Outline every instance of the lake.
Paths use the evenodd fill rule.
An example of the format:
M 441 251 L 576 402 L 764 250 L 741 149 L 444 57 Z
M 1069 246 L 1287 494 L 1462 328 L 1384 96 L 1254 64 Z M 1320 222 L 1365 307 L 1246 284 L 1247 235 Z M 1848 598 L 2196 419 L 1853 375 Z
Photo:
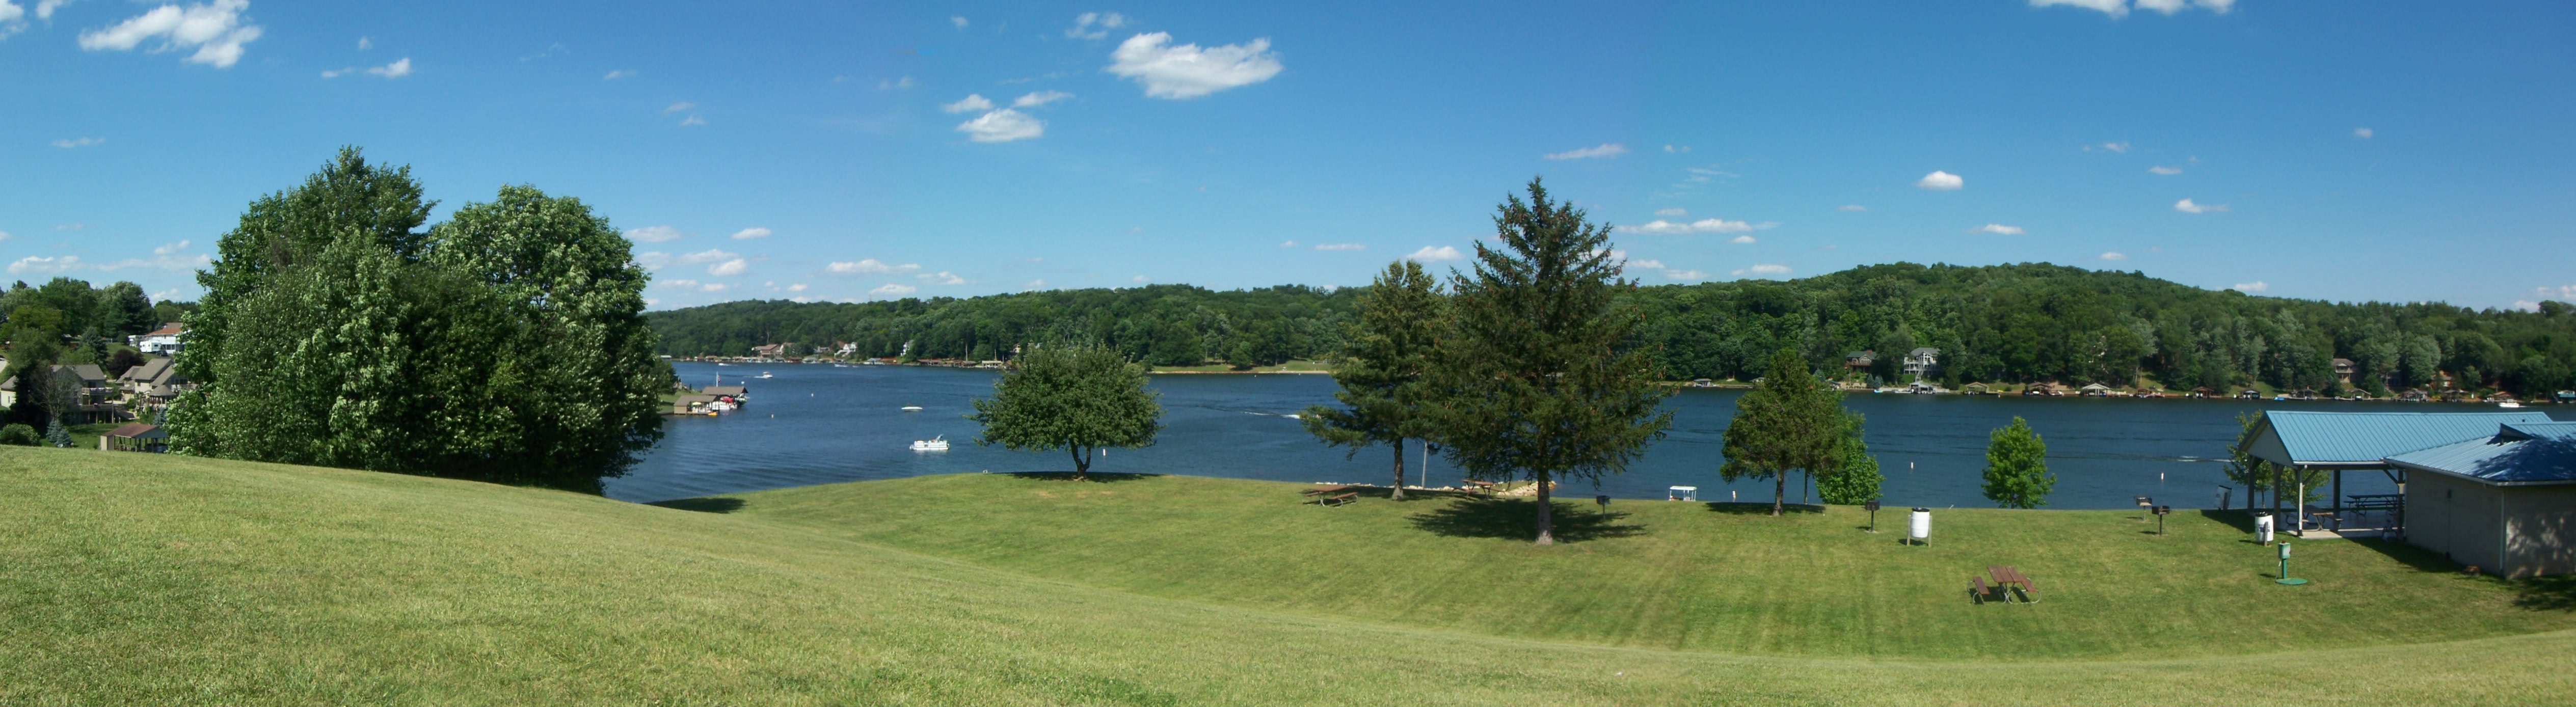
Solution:
M 988 395 L 999 372 L 902 366 L 732 365 L 680 362 L 675 368 L 690 385 L 747 383 L 752 400 L 745 410 L 724 416 L 669 418 L 664 440 L 626 477 L 607 480 L 607 496 L 639 502 L 835 482 L 979 471 L 1071 470 L 1069 454 L 1012 451 L 976 445 L 969 399 Z M 2367 412 L 2495 411 L 2493 405 L 2378 402 L 2064 398 L 1854 393 L 1845 405 L 1867 416 L 1866 441 L 1882 466 L 1886 506 L 1991 507 L 1979 492 L 1988 432 L 2023 416 L 2048 444 L 2048 466 L 2058 477 L 2050 508 L 2126 508 L 2141 494 L 2181 508 L 2215 507 L 2225 449 L 2237 433 L 2236 414 L 2267 409 Z M 1315 441 L 1290 415 L 1312 404 L 1329 404 L 1335 387 L 1329 376 L 1305 374 L 1152 376 L 1166 411 L 1157 445 L 1141 449 L 1112 449 L 1094 471 L 1201 475 L 1285 481 L 1388 482 L 1389 452 L 1383 447 L 1364 448 L 1354 457 Z M 1724 483 L 1717 475 L 1722 439 L 1739 390 L 1684 389 L 1666 401 L 1675 414 L 1673 428 L 1624 474 L 1603 478 L 1598 492 L 1625 499 L 1661 499 L 1670 485 L 1698 485 L 1701 500 L 1769 500 L 1769 482 Z M 2395 488 L 2378 472 L 2347 473 L 2345 493 L 2387 493 Z M 1428 473 L 1433 486 L 1457 484 L 1457 471 L 1434 458 Z M 953 442 L 949 452 L 912 452 L 910 442 L 938 435 Z M 1422 478 L 1418 446 L 1407 451 L 1408 484 Z M 1579 480 L 1562 486 L 1563 495 L 1586 498 L 1596 492 Z M 1791 478 L 1790 499 L 1799 499 L 1798 479 Z M 770 379 L 742 379 L 766 371 Z

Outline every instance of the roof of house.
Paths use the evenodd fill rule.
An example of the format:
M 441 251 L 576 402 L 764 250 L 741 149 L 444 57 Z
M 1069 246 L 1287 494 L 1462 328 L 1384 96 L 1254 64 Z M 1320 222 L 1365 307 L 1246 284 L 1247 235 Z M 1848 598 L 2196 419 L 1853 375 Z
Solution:
M 171 323 L 165 323 L 163 327 L 147 333 L 145 336 L 153 336 L 176 335 L 184 333 L 184 326 L 180 323 L 173 322 Z
M 2391 456 L 2386 461 L 2405 468 L 2443 473 L 2497 485 L 2576 483 L 2576 422 L 2503 424 L 2490 436 Z
M 716 401 L 718 396 L 702 394 L 683 394 L 675 397 L 674 402 L 675 406 L 691 404 L 702 404 Z
M 164 357 L 156 357 L 128 369 L 118 377 L 118 381 L 141 382 L 149 382 L 160 376 L 172 363 L 172 359 Z
M 1940 353 L 1940 349 L 1933 347 L 1918 347 L 1909 352 L 1909 356 L 1913 357 L 1936 356 Z
M 747 394 L 746 386 L 709 386 L 700 391 L 704 394 L 714 396 L 739 396 Z
M 2095 383 L 2089 383 L 2081 389 L 2090 391 L 2095 390 L 2101 390 L 2106 391 L 2111 389 L 2111 387 L 2097 382 Z
M 2266 411 L 2248 451 L 2254 456 L 2273 463 L 2295 466 L 2374 468 L 2387 466 L 2390 456 L 2492 436 L 2501 425 L 2554 422 L 2543 412 L 2474 413 L 2348 413 L 2292 411 Z
M 157 425 L 142 423 L 129 423 L 116 428 L 108 433 L 107 437 L 147 439 L 167 438 L 168 434 L 160 430 Z

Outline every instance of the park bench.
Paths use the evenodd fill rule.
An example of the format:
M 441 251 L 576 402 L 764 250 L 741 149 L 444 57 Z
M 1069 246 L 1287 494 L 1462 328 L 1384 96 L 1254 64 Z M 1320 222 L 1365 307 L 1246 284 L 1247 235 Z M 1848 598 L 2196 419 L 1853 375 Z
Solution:
M 1971 581 L 1972 585 L 1970 591 L 1973 603 L 1981 604 L 1999 597 L 2001 586 L 1997 585 L 1990 587 L 1982 575 L 1971 575 Z M 2005 601 L 2009 601 L 2008 595 L 2002 597 Z
M 1318 505 L 1329 506 L 1347 505 L 1356 502 L 1359 496 L 1359 492 L 1346 492 L 1336 495 L 1327 496 L 1317 501 Z

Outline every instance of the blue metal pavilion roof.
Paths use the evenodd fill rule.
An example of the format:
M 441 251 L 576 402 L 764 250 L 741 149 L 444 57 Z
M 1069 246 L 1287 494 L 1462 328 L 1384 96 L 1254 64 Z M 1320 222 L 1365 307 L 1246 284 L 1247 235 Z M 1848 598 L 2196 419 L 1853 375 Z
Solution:
M 2406 468 L 2451 474 L 2499 485 L 2559 483 L 2576 483 L 2576 422 L 2505 424 L 2492 436 L 2391 456 L 2387 461 Z
M 2267 411 L 2249 451 L 2258 458 L 2288 466 L 2368 468 L 2386 467 L 2390 456 L 2471 440 L 2481 440 L 2494 436 L 2502 425 L 2554 422 L 2543 412 L 2458 413 L 2360 413 Z

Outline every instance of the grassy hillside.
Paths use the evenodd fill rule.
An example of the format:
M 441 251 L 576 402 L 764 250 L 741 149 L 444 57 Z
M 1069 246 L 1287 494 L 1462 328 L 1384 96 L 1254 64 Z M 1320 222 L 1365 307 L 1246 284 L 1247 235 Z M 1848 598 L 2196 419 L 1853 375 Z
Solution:
M 1631 517 L 1645 532 L 1540 550 L 1483 534 L 1472 514 L 1441 535 L 1410 520 L 1441 504 L 1373 501 L 1342 510 L 1294 506 L 1292 485 L 1170 477 L 1091 485 L 980 474 L 790 490 L 660 508 L 556 492 L 372 473 L 75 450 L 0 448 L 0 484 L 15 502 L 0 534 L 0 703 L 1389 703 L 2569 703 L 2576 684 L 2563 662 L 2576 643 L 2565 608 L 2514 606 L 2515 586 L 2412 570 L 2402 558 L 2320 542 L 2301 561 L 2320 582 L 2308 605 L 2248 604 L 2237 584 L 2269 584 L 2231 558 L 2228 576 L 2155 604 L 2102 600 L 2114 585 L 2202 571 L 2200 561 L 2085 563 L 2070 550 L 2003 557 L 2053 585 L 2039 606 L 1967 606 L 1954 589 L 1968 571 L 1947 563 L 1989 561 L 1966 536 L 2034 517 L 2035 536 L 2135 530 L 2115 513 L 1947 513 L 1931 548 L 1907 548 L 1851 530 L 1843 513 L 1793 519 L 1764 535 L 1753 518 L 1664 505 Z M 1803 548 L 1822 581 L 1799 584 L 1759 567 L 1704 567 L 1730 543 L 1692 537 L 1716 530 Z M 2219 526 L 2186 522 L 2137 558 L 2235 551 Z M 2121 640 L 2149 641 L 2159 623 L 2210 641 L 2197 647 L 2064 636 L 2137 623 Z M 2282 652 L 2249 658 L 2237 644 L 2259 623 L 2289 632 Z M 1935 576 L 1841 574 L 1882 562 L 1940 572 Z M 2405 596 L 2365 602 L 2340 585 L 2362 581 Z M 1481 586 L 1504 575 L 1530 576 L 1531 590 Z M 2072 647 L 2060 652 L 1989 645 L 2033 641 Z M 2358 623 L 2349 631 L 2299 626 L 2325 620 Z

